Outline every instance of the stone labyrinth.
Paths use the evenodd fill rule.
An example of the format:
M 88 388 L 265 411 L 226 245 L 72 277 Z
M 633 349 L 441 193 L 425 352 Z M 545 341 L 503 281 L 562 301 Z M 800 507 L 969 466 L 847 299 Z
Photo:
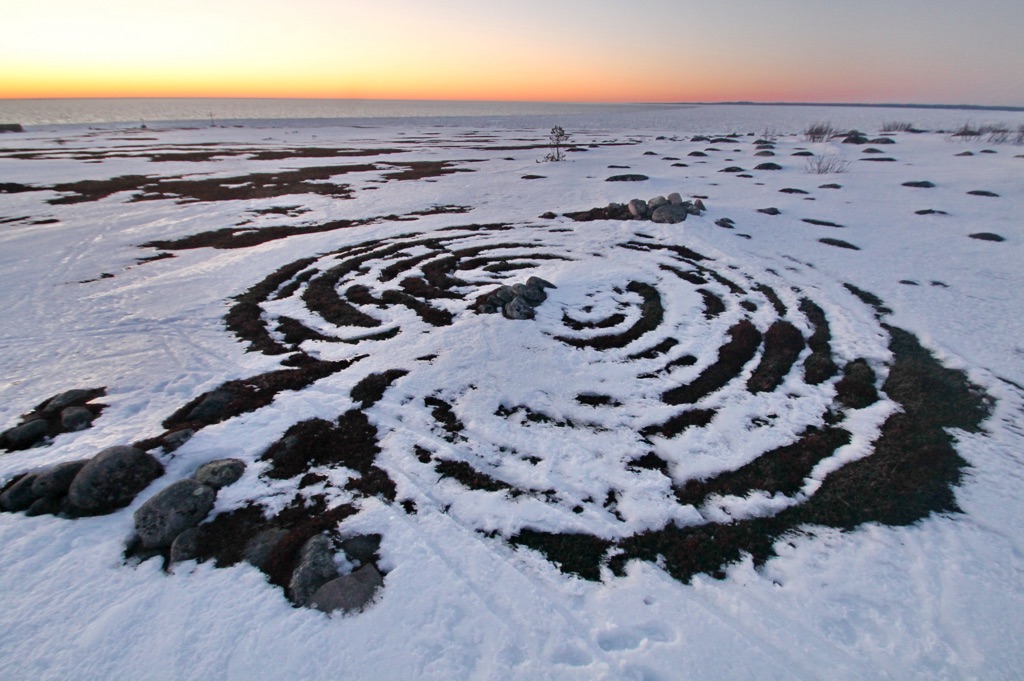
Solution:
M 977 430 L 988 409 L 985 397 L 958 372 L 944 368 L 908 332 L 886 325 L 884 303 L 851 285 L 830 296 L 799 288 L 775 271 L 737 265 L 626 228 L 623 223 L 600 221 L 575 225 L 474 225 L 362 243 L 285 265 L 233 300 L 225 325 L 252 351 L 281 357 L 281 370 L 225 384 L 189 402 L 164 421 L 165 434 L 134 446 L 164 458 L 199 429 L 300 399 L 315 401 L 323 417 L 297 422 L 249 464 L 263 490 L 187 531 L 188 541 L 149 550 L 129 545 L 128 554 L 256 564 L 298 604 L 306 604 L 316 582 L 299 597 L 296 582 L 314 538 L 358 565 L 378 561 L 379 535 L 346 536 L 344 524 L 369 496 L 401 508 L 408 515 L 443 512 L 481 540 L 539 552 L 564 572 L 595 580 L 622 573 L 630 560 L 654 561 L 682 582 L 701 572 L 724 577 L 724 568 L 748 554 L 759 564 L 771 557 L 777 539 L 821 525 L 851 530 L 866 521 L 902 525 L 957 508 L 952 490 L 964 467 L 945 428 Z M 529 321 L 491 314 L 494 291 L 532 277 L 552 283 Z

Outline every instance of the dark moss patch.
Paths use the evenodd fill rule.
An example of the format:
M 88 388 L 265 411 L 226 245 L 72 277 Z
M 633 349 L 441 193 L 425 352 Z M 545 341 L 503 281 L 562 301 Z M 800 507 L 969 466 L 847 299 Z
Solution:
M 702 295 L 704 306 L 704 315 L 706 319 L 712 319 L 718 316 L 724 312 L 726 308 L 723 299 L 719 296 L 706 289 L 701 288 L 697 291 Z
M 628 284 L 626 289 L 631 292 L 639 294 L 643 300 L 641 307 L 641 315 L 637 322 L 627 330 L 619 334 L 589 338 L 555 337 L 560 341 L 577 348 L 589 347 L 599 349 L 621 348 L 638 339 L 645 334 L 657 328 L 662 323 L 664 312 L 660 295 L 656 288 L 645 283 L 633 281 Z
M 436 463 L 434 468 L 442 477 L 454 479 L 468 489 L 494 492 L 511 491 L 522 493 L 511 485 L 479 471 L 469 464 L 462 461 L 443 460 Z
M 853 409 L 860 409 L 871 405 L 878 401 L 879 397 L 876 387 L 876 376 L 874 372 L 863 358 L 850 361 L 844 368 L 844 376 L 836 385 L 837 400 L 846 407 Z
M 915 214 L 920 215 L 947 215 L 949 214 L 945 211 L 933 209 L 923 209 L 915 211 Z
M 986 241 L 997 242 L 1002 242 L 1006 240 L 1005 238 L 997 234 L 988 232 L 970 233 L 969 238 Z
M 838 184 L 832 183 L 828 183 L 830 184 L 824 184 L 818 187 L 821 189 L 841 189 L 842 186 Z
M 806 223 L 818 226 L 824 226 L 836 228 L 841 228 L 844 226 L 833 222 L 822 220 L 816 219 L 806 218 L 801 220 Z
M 832 246 L 852 250 L 861 250 L 859 247 L 843 240 L 825 237 L 818 240 L 821 243 Z
M 275 479 L 288 479 L 302 474 L 313 466 L 345 466 L 365 476 L 369 473 L 379 449 L 376 429 L 361 411 L 351 410 L 340 416 L 336 423 L 320 419 L 313 419 L 301 422 L 288 429 L 282 438 L 273 444 L 261 455 L 260 460 L 270 462 L 271 466 L 263 475 Z
M 640 432 L 644 437 L 659 436 L 666 438 L 673 438 L 692 427 L 704 427 L 711 423 L 717 411 L 712 409 L 696 409 L 683 412 L 672 417 L 663 423 L 645 427 Z
M 830 342 L 831 338 L 830 329 L 827 319 L 823 310 L 809 299 L 803 298 L 800 302 L 799 308 L 813 328 L 813 332 L 806 342 L 812 351 L 804 364 L 804 381 L 811 385 L 817 385 L 834 376 L 838 369 L 832 358 Z
M 851 284 L 847 283 L 843 285 L 849 292 L 866 304 L 872 307 L 875 311 L 876 318 L 892 313 L 892 310 L 884 305 L 883 301 L 872 293 L 865 291 Z
M 508 539 L 511 543 L 536 550 L 558 566 L 563 573 L 576 575 L 584 579 L 595 581 L 600 581 L 600 565 L 612 542 L 588 534 L 554 533 L 525 529 Z
M 588 406 L 597 407 L 609 406 L 610 407 L 620 406 L 622 404 L 608 395 L 602 395 L 586 393 L 577 395 L 575 399 L 580 404 Z
M 778 208 L 774 207 L 769 207 L 765 208 L 757 209 L 757 212 L 769 215 L 773 215 L 773 216 L 781 214 L 781 212 Z
M 779 190 L 781 194 L 782 193 L 793 194 L 799 194 L 803 195 L 810 193 L 802 189 L 792 188 L 784 188 Z
M 748 380 L 747 388 L 751 393 L 768 392 L 774 390 L 782 383 L 805 346 L 804 338 L 798 329 L 789 322 L 778 320 L 771 325 L 764 335 L 765 348 L 761 361 Z
M 937 185 L 929 181 L 909 181 L 904 183 L 901 185 L 905 187 L 918 188 L 933 188 Z
M 662 400 L 667 404 L 675 405 L 695 403 L 704 397 L 723 387 L 740 373 L 744 365 L 754 357 L 761 343 L 762 335 L 749 320 L 742 320 L 729 329 L 730 340 L 719 348 L 717 361 L 703 371 L 693 383 L 671 389 L 662 395 Z
M 431 409 L 431 413 L 436 422 L 441 425 L 447 434 L 446 438 L 453 443 L 461 434 L 465 427 L 455 414 L 451 404 L 437 397 L 429 396 L 424 399 L 425 405 Z
M 390 386 L 398 379 L 408 374 L 408 370 L 398 369 L 392 369 L 384 372 L 372 374 L 359 381 L 352 389 L 350 394 L 353 400 L 365 409 L 379 401 Z
M 654 359 L 666 353 L 678 344 L 678 340 L 671 338 L 667 338 L 655 346 L 648 350 L 636 353 L 629 356 L 629 360 L 650 359 Z
M 649 179 L 648 176 L 640 174 L 623 174 L 609 177 L 605 181 L 612 182 L 634 182 L 645 181 Z

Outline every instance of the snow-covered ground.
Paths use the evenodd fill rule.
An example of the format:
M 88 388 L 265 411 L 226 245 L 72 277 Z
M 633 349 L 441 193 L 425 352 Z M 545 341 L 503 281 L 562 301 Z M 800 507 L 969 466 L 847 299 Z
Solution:
M 733 129 L 595 130 L 564 125 L 579 148 L 560 163 L 544 163 L 546 130 L 442 127 L 290 127 L 53 129 L 0 136 L 0 431 L 43 400 L 71 388 L 106 387 L 105 410 L 88 430 L 59 435 L 45 446 L 0 455 L 0 480 L 164 434 L 163 422 L 189 401 L 227 382 L 277 371 L 288 354 L 348 365 L 298 390 L 280 391 L 270 404 L 205 427 L 174 453 L 153 449 L 167 472 L 120 512 L 80 519 L 0 513 L 0 654 L 4 679 L 1015 679 L 1024 674 L 1024 341 L 1024 147 L 960 139 L 936 132 L 891 134 L 894 144 L 814 142 L 789 134 L 757 149 L 762 130 L 713 141 Z M 675 435 L 656 431 L 685 409 L 664 396 L 699 380 L 743 319 L 762 332 L 784 321 L 809 338 L 815 329 L 805 299 L 825 312 L 837 365 L 864 358 L 882 385 L 894 360 L 889 329 L 908 330 L 944 367 L 961 371 L 994 402 L 980 432 L 954 431 L 957 452 L 969 464 L 954 491 L 959 512 L 935 514 L 908 526 L 804 527 L 786 533 L 762 567 L 749 556 L 680 582 L 659 557 L 613 565 L 616 553 L 644 531 L 768 517 L 807 502 L 835 470 L 872 453 L 885 420 L 905 407 L 890 397 L 843 412 L 850 437 L 788 494 L 713 495 L 702 504 L 684 504 L 674 491 L 689 480 L 715 479 L 795 441 L 836 407 L 836 380 L 812 383 L 800 371 L 812 348 L 772 391 L 747 390 L 757 359 L 696 403 L 714 417 Z M 276 514 L 299 492 L 357 508 L 339 527 L 343 535 L 378 533 L 385 586 L 365 612 L 338 616 L 296 607 L 255 566 L 125 561 L 135 508 L 206 461 L 226 457 L 249 463 L 242 479 L 219 494 L 213 515 L 255 503 Z M 380 399 L 360 410 L 377 431 L 378 465 L 395 484 L 394 500 L 346 487 L 358 474 L 346 466 L 314 465 L 315 485 L 273 475 L 263 453 L 297 423 L 360 409 L 351 391 L 363 378 L 400 370 Z M 595 579 L 584 579 L 512 538 L 525 530 L 593 537 L 611 544 Z M 706 212 L 675 225 L 635 220 L 573 221 L 563 214 L 674 193 L 704 201 Z M 555 284 L 530 322 L 476 313 L 476 297 L 533 275 Z M 258 301 L 264 341 L 289 352 L 263 352 L 223 321 L 243 293 L 300 260 L 293 272 Z M 450 256 L 460 260 L 443 297 L 425 299 L 442 321 L 386 293 Z M 330 321 L 305 292 L 320 278 L 378 324 L 371 328 Z M 440 462 L 459 462 L 505 487 L 490 491 L 438 472 Z M 846 173 L 809 173 L 804 150 L 849 161 Z M 889 312 L 879 313 L 849 288 L 876 295 Z M 280 324 L 290 318 L 310 335 L 295 339 Z M 652 452 L 663 470 L 634 465 Z M 656 295 L 663 314 L 652 321 L 648 295 Z M 606 182 L 627 172 L 648 180 Z M 358 304 L 352 285 L 377 302 Z

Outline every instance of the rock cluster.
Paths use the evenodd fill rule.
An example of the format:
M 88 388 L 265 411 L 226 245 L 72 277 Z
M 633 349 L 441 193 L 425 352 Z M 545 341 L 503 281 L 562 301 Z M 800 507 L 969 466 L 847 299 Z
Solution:
M 89 403 L 93 400 L 106 394 L 104 388 L 69 390 L 54 396 L 37 405 L 32 411 L 24 415 L 18 425 L 0 433 L 0 448 L 12 451 L 28 449 L 43 444 L 49 439 L 63 433 L 78 431 L 88 428 L 106 405 Z
M 76 517 L 106 514 L 128 505 L 139 493 L 164 472 L 162 464 L 151 455 L 133 447 L 116 446 L 105 449 L 91 459 L 61 463 L 44 471 L 17 476 L 6 485 L 0 495 L 0 509 L 11 512 L 25 511 L 27 515 L 58 514 L 68 517 Z
M 674 224 L 684 221 L 688 215 L 698 215 L 706 209 L 701 199 L 683 200 L 679 193 L 671 193 L 668 197 L 658 196 L 648 200 L 632 199 L 626 204 L 611 203 L 607 207 L 597 208 L 586 211 L 565 213 L 566 217 L 578 222 L 601 220 L 649 220 L 656 223 L 667 224 Z
M 492 292 L 481 297 L 477 302 L 476 308 L 478 312 L 489 314 L 501 311 L 506 318 L 517 320 L 528 320 L 534 317 L 534 309 L 547 299 L 546 288 L 557 288 L 554 284 L 535 276 L 530 278 L 524 283 L 518 283 L 511 285 L 504 285 Z
M 135 536 L 129 541 L 128 553 L 141 557 L 165 554 L 168 550 L 172 561 L 192 559 L 196 555 L 195 534 L 187 532 L 204 520 L 214 505 L 218 490 L 236 482 L 244 473 L 245 463 L 238 459 L 221 459 L 201 465 L 192 477 L 176 481 L 148 499 L 134 513 Z

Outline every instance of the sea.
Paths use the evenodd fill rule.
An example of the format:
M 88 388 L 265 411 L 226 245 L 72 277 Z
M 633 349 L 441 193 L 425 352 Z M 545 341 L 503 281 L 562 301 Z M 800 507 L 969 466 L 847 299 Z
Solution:
M 112 128 L 166 126 L 228 126 L 278 127 L 284 125 L 306 127 L 346 125 L 351 126 L 457 127 L 546 129 L 556 125 L 577 130 L 672 130 L 713 133 L 791 134 L 800 132 L 812 123 L 827 122 L 840 129 L 876 131 L 887 122 L 908 122 L 921 129 L 945 130 L 967 125 L 998 124 L 1015 129 L 1024 123 L 1024 110 L 1005 110 L 885 105 L 845 105 L 634 103 L 627 104 L 526 102 L 327 99 L 248 99 L 126 98 L 120 99 L 0 99 L 0 123 L 19 123 L 27 129 Z

